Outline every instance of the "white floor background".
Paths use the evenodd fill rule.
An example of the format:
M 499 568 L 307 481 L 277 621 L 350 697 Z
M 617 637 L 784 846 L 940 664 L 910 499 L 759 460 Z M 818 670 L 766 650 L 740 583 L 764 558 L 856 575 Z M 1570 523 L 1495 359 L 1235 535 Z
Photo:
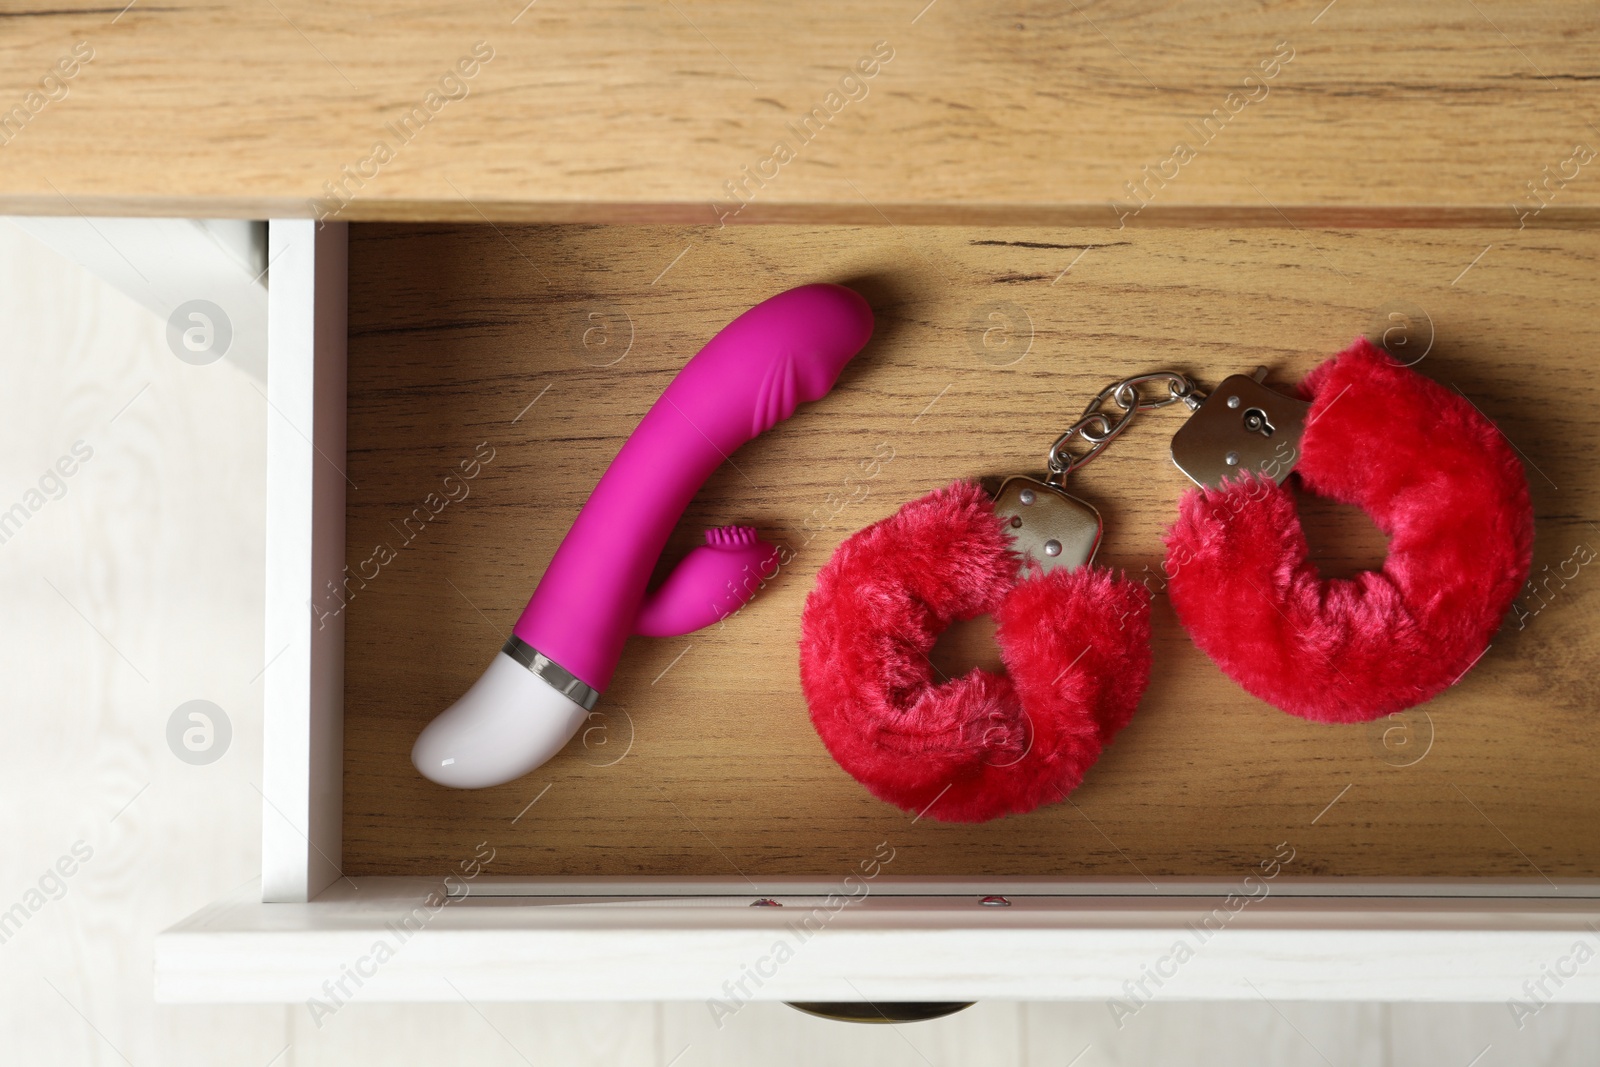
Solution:
M 258 874 L 265 400 L 249 377 L 227 361 L 196 367 L 174 358 L 159 318 L 6 222 L 0 229 L 0 512 L 17 502 L 81 439 L 94 453 L 0 548 L 0 716 L 13 769 L 0 779 L 0 910 L 39 907 L 0 944 L 0 1064 L 285 1067 L 374 1063 L 447 1065 L 616 1064 L 692 1067 L 705 1064 L 1042 1065 L 1438 1065 L 1442 1067 L 1600 1063 L 1600 1008 L 1549 1006 L 1518 1028 L 1507 1005 L 1152 1004 L 1118 1030 L 1105 1004 L 986 1003 L 943 1021 L 894 1027 L 849 1026 L 808 1018 L 780 1005 L 749 1005 L 719 1031 L 703 1003 L 484 1006 L 351 1004 L 318 1028 L 303 1005 L 189 1008 L 153 1005 L 151 963 L 154 934 Z M 230 717 L 234 738 L 222 759 L 203 767 L 183 763 L 167 748 L 167 720 L 182 702 L 212 700 Z M 93 856 L 59 882 L 45 874 L 80 840 Z

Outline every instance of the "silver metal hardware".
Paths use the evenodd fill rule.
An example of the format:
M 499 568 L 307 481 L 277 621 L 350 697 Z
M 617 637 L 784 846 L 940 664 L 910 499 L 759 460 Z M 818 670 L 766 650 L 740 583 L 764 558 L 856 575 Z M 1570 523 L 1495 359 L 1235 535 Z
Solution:
M 502 652 L 514 659 L 558 692 L 587 710 L 592 710 L 601 694 L 561 666 L 513 634 L 502 647 Z
M 1311 404 L 1263 386 L 1267 368 L 1259 367 L 1249 375 L 1232 375 L 1220 384 L 1207 402 L 1203 402 L 1171 439 L 1172 460 L 1193 482 L 1204 487 L 1217 487 L 1244 472 L 1253 472 L 1282 484 L 1299 459 L 1299 445 Z
M 1206 396 L 1191 379 L 1181 373 L 1162 371 L 1122 379 L 1107 386 L 1086 407 L 1081 417 L 1057 439 L 1047 454 L 1047 466 L 1054 482 L 1063 486 L 1067 475 L 1090 461 L 1125 429 L 1136 414 L 1157 409 L 1181 401 L 1192 410 L 1198 409 Z M 1088 450 L 1076 456 L 1066 450 L 1072 440 L 1080 437 L 1089 444 Z M 1141 393 L 1141 388 L 1158 384 L 1165 386 L 1165 395 L 1148 396 Z M 1120 410 L 1114 418 L 1103 409 L 1108 400 Z
M 1066 476 L 1091 460 L 1124 430 L 1137 414 L 1180 402 L 1195 410 L 1206 397 L 1186 375 L 1165 371 L 1128 377 L 1109 384 L 1087 405 L 1079 419 L 1056 439 L 1047 454 L 1047 473 L 1043 481 L 1021 475 L 1005 480 L 996 496 L 995 510 L 1014 533 L 1015 548 L 1045 570 L 1071 569 L 1091 563 L 1104 532 L 1101 517 L 1091 505 L 1065 492 Z M 1090 447 L 1076 456 L 1068 450 L 1069 443 L 1080 438 Z
M 1091 563 L 1100 541 L 1103 527 L 1100 515 L 1092 506 L 1054 485 L 1025 476 L 1014 476 L 1003 482 L 995 498 L 994 510 L 997 516 L 1008 521 L 1016 550 L 1039 564 L 1044 570 L 1071 569 Z
M 1258 408 L 1252 408 L 1245 412 L 1242 422 L 1243 427 L 1246 432 L 1255 433 L 1265 437 L 1271 437 L 1277 429 L 1270 421 L 1265 412 Z
M 1127 428 L 1137 414 L 1182 402 L 1192 413 L 1171 440 L 1171 455 L 1177 467 L 1200 486 L 1216 487 L 1244 472 L 1256 472 L 1281 484 L 1295 466 L 1310 404 L 1264 386 L 1267 368 L 1260 365 L 1249 374 L 1231 375 L 1209 396 L 1191 378 L 1179 372 L 1161 371 L 1127 377 L 1109 384 L 1090 401 L 1079 418 L 1058 437 L 1047 453 L 1047 473 L 1043 481 L 1021 476 L 1006 479 L 996 497 L 995 512 L 1008 521 L 1018 550 L 1046 569 L 1073 568 L 1092 562 L 1104 527 L 1094 507 L 1064 491 L 1068 475 L 1090 462 Z M 1089 446 L 1076 455 L 1068 447 L 1079 438 Z

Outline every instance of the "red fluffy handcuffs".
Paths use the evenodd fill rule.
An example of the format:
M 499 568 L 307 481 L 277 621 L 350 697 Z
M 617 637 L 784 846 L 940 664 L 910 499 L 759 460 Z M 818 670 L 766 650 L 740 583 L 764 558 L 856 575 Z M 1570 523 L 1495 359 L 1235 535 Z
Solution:
M 1173 460 L 1202 487 L 1186 494 L 1168 538 L 1168 588 L 1179 619 L 1201 649 L 1245 689 L 1288 712 L 1325 723 L 1368 721 L 1427 700 L 1458 680 L 1480 657 L 1530 570 L 1533 520 L 1525 474 L 1503 435 L 1471 404 L 1360 340 L 1307 376 L 1300 401 L 1261 387 L 1259 375 L 1230 377 L 1206 398 L 1182 375 L 1162 373 L 1124 380 L 1105 389 L 1049 453 L 1051 473 L 1060 478 L 1098 453 L 1137 413 L 1181 400 L 1196 412 L 1173 439 Z M 1021 504 L 1052 493 L 1093 515 L 1093 509 L 1043 483 L 1013 478 L 1000 490 L 1000 506 L 975 484 L 959 483 L 921 498 L 846 540 L 819 575 L 802 620 L 801 677 L 817 731 L 833 757 L 875 795 L 904 809 L 945 821 L 980 822 L 1065 797 L 1131 717 L 1150 678 L 1149 593 L 1145 587 L 1095 565 L 1049 568 L 1062 543 L 1019 530 L 1017 482 L 1025 483 Z M 1349 579 L 1321 579 L 1310 559 L 1291 493 L 1282 483 L 1292 472 L 1308 491 L 1363 508 L 1392 542 L 1384 568 Z M 952 621 L 993 614 L 1006 675 L 979 670 L 936 684 L 928 653 Z M 1169 395 L 1149 399 L 1138 388 L 1165 381 Z M 1076 458 L 1063 448 L 1076 435 L 1092 446 Z
M 1429 700 L 1456 682 L 1484 653 L 1531 569 L 1534 522 L 1526 474 L 1504 435 L 1465 396 L 1431 381 L 1363 339 L 1313 370 L 1301 387 L 1310 404 L 1294 472 L 1304 490 L 1363 509 L 1390 541 L 1383 568 L 1346 579 L 1322 579 L 1311 559 L 1290 491 L 1269 479 L 1248 477 L 1186 494 L 1168 538 L 1168 591 L 1181 624 L 1222 670 L 1252 694 L 1290 713 L 1322 723 L 1370 721 Z
M 834 758 L 876 797 L 942 821 L 977 822 L 1055 802 L 1077 786 L 1106 743 L 1130 720 L 1150 676 L 1149 594 L 1143 586 L 1094 566 L 1026 575 L 990 496 L 975 484 L 958 483 L 917 500 L 845 541 L 819 575 L 802 620 L 801 677 L 816 729 Z M 938 685 L 928 656 L 938 635 L 954 621 L 992 614 L 1006 675 L 978 669 Z

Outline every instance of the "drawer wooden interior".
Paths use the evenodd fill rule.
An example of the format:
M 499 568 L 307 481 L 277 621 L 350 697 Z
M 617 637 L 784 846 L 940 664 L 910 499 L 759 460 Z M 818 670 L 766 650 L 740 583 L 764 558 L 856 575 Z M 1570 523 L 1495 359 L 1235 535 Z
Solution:
M 889 841 L 894 875 L 1241 876 L 1287 841 L 1298 876 L 1600 877 L 1600 768 L 1589 751 L 1597 702 L 1596 576 L 1591 566 L 1530 593 L 1474 671 L 1405 721 L 1330 728 L 1287 716 L 1243 693 L 1190 644 L 1161 595 L 1154 606 L 1155 674 L 1139 713 L 1067 803 L 979 826 L 934 824 L 875 800 L 833 763 L 811 727 L 797 681 L 797 619 L 816 572 L 844 536 L 952 478 L 1038 471 L 1046 447 L 1104 383 L 1135 372 L 1173 367 L 1210 383 L 1263 363 L 1283 386 L 1363 332 L 1376 336 L 1406 312 L 1419 371 L 1459 389 L 1496 421 L 1525 458 L 1538 520 L 1535 578 L 1546 578 L 1600 545 L 1595 467 L 1600 233 L 1579 230 L 1017 229 L 866 227 L 355 226 L 350 231 L 348 564 L 358 576 L 346 609 L 343 865 L 347 874 L 440 874 L 491 843 L 495 875 L 840 876 Z M 448 791 L 419 777 L 407 757 L 418 730 L 474 680 L 513 624 L 570 521 L 623 439 L 679 366 L 736 313 L 778 290 L 817 279 L 857 285 L 877 310 L 878 332 L 829 397 L 739 451 L 696 496 L 666 555 L 675 560 L 708 525 L 748 521 L 797 557 L 751 605 L 723 626 L 679 639 L 633 639 L 588 731 L 550 764 L 503 788 Z M 1159 573 L 1161 532 L 1186 484 L 1165 453 L 1182 415 L 1168 409 L 1143 417 L 1074 482 L 1107 520 L 1100 560 L 1138 575 Z M 1360 513 L 1302 497 L 1301 512 L 1324 573 L 1345 574 L 1382 561 L 1383 538 Z M 996 658 L 980 623 L 952 636 L 938 663 L 946 673 Z M 443 477 L 491 448 L 493 459 L 425 526 L 406 517 L 446 497 Z M 893 460 L 864 480 L 859 463 L 892 448 Z

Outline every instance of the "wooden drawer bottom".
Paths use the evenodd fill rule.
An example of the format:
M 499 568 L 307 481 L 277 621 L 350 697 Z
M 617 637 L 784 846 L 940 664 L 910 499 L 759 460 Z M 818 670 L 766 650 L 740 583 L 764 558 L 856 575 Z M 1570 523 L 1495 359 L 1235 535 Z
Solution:
M 346 617 L 343 864 L 346 874 L 442 875 L 488 842 L 494 875 L 840 877 L 888 842 L 894 876 L 1240 877 L 1288 846 L 1288 874 L 1331 877 L 1576 878 L 1600 876 L 1600 766 L 1586 754 L 1597 697 L 1596 581 L 1587 571 L 1529 593 L 1479 665 L 1447 694 L 1400 720 L 1335 728 L 1292 719 L 1243 693 L 1191 645 L 1162 595 L 1154 601 L 1155 676 L 1139 713 L 1068 802 L 977 827 L 920 821 L 872 798 L 832 762 L 811 728 L 796 677 L 798 616 L 816 572 L 844 536 L 952 478 L 1038 471 L 1047 445 L 1107 381 L 1139 371 L 1178 368 L 1208 383 L 1264 363 L 1283 386 L 1363 332 L 1382 333 L 1393 309 L 1411 315 L 1418 370 L 1472 398 L 1524 454 L 1538 517 L 1535 576 L 1551 575 L 1582 546 L 1597 545 L 1596 407 L 1600 385 L 1583 360 L 1600 346 L 1589 298 L 1600 289 L 1600 233 L 1555 230 L 1473 260 L 1499 234 L 1469 230 L 1154 230 L 360 226 L 350 227 L 347 560 L 353 574 L 384 545 L 393 556 L 370 581 L 352 582 Z M 633 639 L 585 737 L 522 781 L 476 793 L 442 789 L 419 777 L 407 756 L 419 729 L 469 685 L 504 638 L 579 506 L 628 432 L 678 367 L 738 311 L 779 290 L 816 279 L 855 284 L 877 309 L 877 335 L 829 397 L 739 451 L 694 500 L 666 555 L 675 560 L 710 525 L 744 521 L 795 550 L 795 560 L 734 620 L 684 639 Z M 1107 519 L 1101 561 L 1159 581 L 1162 530 L 1187 482 L 1165 457 L 1179 414 L 1157 411 L 1141 420 L 1074 483 Z M 1385 539 L 1358 511 L 1302 498 L 1302 515 L 1324 573 L 1343 575 L 1381 562 Z M 976 623 L 943 644 L 938 665 L 947 673 L 995 659 L 990 639 Z M 409 519 L 460 462 L 483 460 L 467 494 L 422 523 Z M 892 454 L 876 477 L 860 479 L 860 461 Z

